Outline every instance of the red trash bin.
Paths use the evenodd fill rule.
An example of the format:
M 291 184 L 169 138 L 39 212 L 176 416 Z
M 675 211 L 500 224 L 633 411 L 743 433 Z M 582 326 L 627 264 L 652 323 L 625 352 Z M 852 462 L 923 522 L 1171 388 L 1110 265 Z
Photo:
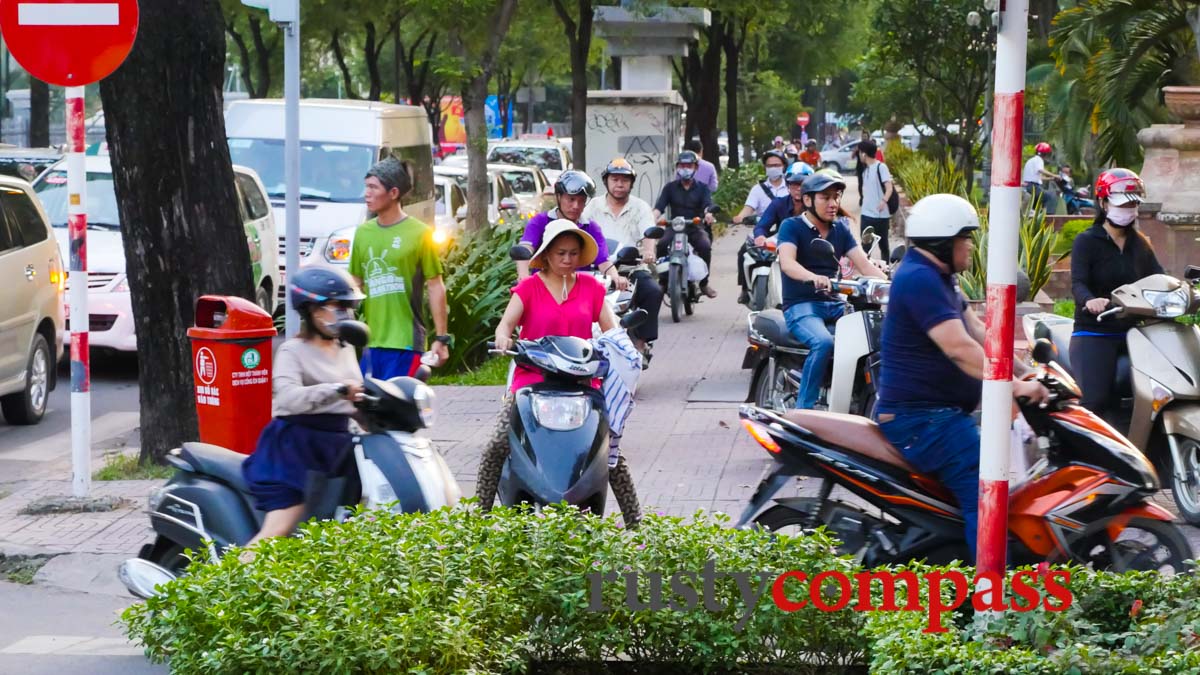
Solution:
M 240 297 L 226 296 L 202 296 L 196 303 L 194 327 L 187 329 L 192 346 L 194 381 L 200 440 L 246 454 L 252 453 L 262 430 L 270 420 L 272 395 L 271 374 L 272 339 L 277 333 L 270 315 L 257 305 Z

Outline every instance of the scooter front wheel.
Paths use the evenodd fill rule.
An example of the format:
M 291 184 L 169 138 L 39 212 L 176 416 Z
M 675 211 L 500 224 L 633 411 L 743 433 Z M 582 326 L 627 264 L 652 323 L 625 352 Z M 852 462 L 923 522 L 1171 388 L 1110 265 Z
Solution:
M 828 502 L 824 509 L 817 498 L 799 498 L 786 504 L 777 504 L 765 510 L 753 520 L 756 525 L 775 533 L 793 536 L 807 533 L 819 526 L 826 526 L 839 540 L 837 555 L 855 555 L 866 546 L 866 534 L 863 530 L 863 523 L 871 522 L 875 519 L 855 507 L 839 502 Z M 861 520 L 850 517 L 856 513 L 862 514 Z
M 753 311 L 762 311 L 765 307 L 767 302 L 768 288 L 768 277 L 765 275 L 760 275 L 754 278 L 750 302 L 750 309 Z
M 1176 467 L 1171 467 L 1171 485 L 1173 497 L 1183 519 L 1192 525 L 1200 525 L 1200 442 L 1194 439 L 1178 436 L 1180 455 L 1182 466 Z M 1177 475 L 1181 470 L 1184 475 L 1182 479 Z
M 681 321 L 684 304 L 683 296 L 685 292 L 683 278 L 683 271 L 681 266 L 677 265 L 672 265 L 668 273 L 668 297 L 671 310 L 672 321 L 677 324 Z

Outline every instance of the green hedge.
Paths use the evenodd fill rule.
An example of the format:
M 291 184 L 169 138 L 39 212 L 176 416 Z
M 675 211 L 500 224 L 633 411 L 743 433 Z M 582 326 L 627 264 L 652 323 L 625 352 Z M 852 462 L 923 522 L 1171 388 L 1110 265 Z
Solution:
M 726 169 L 721 174 L 718 188 L 714 196 L 714 202 L 723 209 L 720 220 L 728 222 L 741 210 L 750 191 L 755 184 L 765 180 L 765 171 L 760 162 L 748 162 L 737 169 Z
M 1163 577 L 1153 571 L 1116 574 L 1071 567 L 1072 604 L 1063 611 L 1002 612 L 987 620 L 961 610 L 945 621 L 947 633 L 924 633 L 925 616 L 906 612 L 870 614 L 864 632 L 873 641 L 871 672 L 894 674 L 913 673 L 969 673 L 1017 675 L 1200 673 L 1200 603 L 1200 579 L 1194 574 Z
M 1065 222 L 1059 231 L 1059 240 L 1054 252 L 1056 256 L 1060 258 L 1068 256 L 1071 251 L 1074 239 L 1081 233 L 1091 227 L 1094 222 L 1090 219 L 1075 219 Z
M 784 613 L 767 601 L 738 631 L 736 625 L 744 614 L 737 583 L 728 577 L 716 580 L 715 595 L 724 611 L 631 611 L 624 606 L 624 584 L 603 585 L 604 612 L 589 611 L 589 573 L 603 571 L 700 571 L 712 559 L 716 570 L 781 572 L 793 569 L 850 571 L 851 562 L 835 557 L 833 541 L 823 534 L 801 537 L 773 537 L 766 532 L 732 530 L 724 516 L 694 520 L 651 515 L 637 531 L 623 531 L 613 518 L 602 519 L 555 506 L 539 514 L 499 508 L 484 516 L 472 507 L 414 515 L 361 514 L 346 524 L 327 522 L 304 524 L 298 537 L 264 541 L 252 563 L 240 563 L 235 552 L 215 564 L 195 563 L 184 577 L 166 586 L 162 595 L 124 611 L 126 630 L 156 663 L 168 660 L 175 673 L 250 672 L 460 673 L 519 672 L 536 663 L 581 663 L 627 658 L 636 663 L 673 664 L 679 672 L 837 672 L 837 667 L 866 661 L 862 614 L 813 610 Z M 643 577 L 639 598 L 647 601 L 648 581 Z

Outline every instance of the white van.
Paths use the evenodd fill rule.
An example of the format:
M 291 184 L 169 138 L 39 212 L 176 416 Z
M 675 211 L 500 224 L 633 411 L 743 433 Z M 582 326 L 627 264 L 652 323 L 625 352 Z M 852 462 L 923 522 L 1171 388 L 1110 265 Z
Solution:
M 347 266 L 355 228 L 371 217 L 364 204 L 364 175 L 375 162 L 390 155 L 407 162 L 413 171 L 413 191 L 404 198 L 404 211 L 433 227 L 435 220 L 435 193 L 433 180 L 432 135 L 424 108 L 367 101 L 306 99 L 300 100 L 300 265 Z M 232 162 L 252 168 L 259 174 L 271 200 L 279 235 L 279 264 L 285 265 L 285 193 L 284 140 L 285 116 L 283 99 L 257 99 L 231 102 L 225 114 L 226 129 Z

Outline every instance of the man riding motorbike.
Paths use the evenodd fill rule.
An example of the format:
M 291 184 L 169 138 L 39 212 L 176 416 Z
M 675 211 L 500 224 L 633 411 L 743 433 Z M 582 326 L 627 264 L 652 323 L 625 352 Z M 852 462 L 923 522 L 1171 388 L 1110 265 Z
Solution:
M 766 172 L 766 180 L 760 182 L 751 188 L 742 210 L 731 220 L 736 224 L 741 224 L 747 216 L 754 215 L 761 218 L 774 200 L 788 197 L 788 186 L 785 180 L 785 157 L 780 151 L 770 150 L 762 154 L 761 160 Z M 745 304 L 749 299 L 747 283 L 741 262 L 749 244 L 743 244 L 739 249 L 737 257 L 738 282 L 740 289 L 739 303 Z M 761 246 L 765 237 L 756 237 L 756 245 Z M 756 222 L 755 233 L 758 229 Z
M 582 171 L 568 170 L 560 174 L 553 185 L 557 207 L 549 211 L 537 214 L 528 221 L 519 243 L 534 251 L 540 248 L 546 227 L 552 220 L 565 219 L 577 224 L 580 229 L 586 232 L 598 243 L 598 253 L 593 262 L 589 263 L 586 269 L 597 269 L 608 277 L 619 290 L 628 290 L 629 281 L 619 275 L 615 266 L 610 259 L 602 229 L 596 222 L 581 218 L 588 201 L 596 195 L 593 181 Z M 518 281 L 522 281 L 530 276 L 530 261 L 517 261 Z
M 672 218 L 682 217 L 686 219 L 703 218 L 703 224 L 710 226 L 715 221 L 709 208 L 714 206 L 711 193 L 706 186 L 694 180 L 699 158 L 693 151 L 683 151 L 678 156 L 676 163 L 677 180 L 671 181 L 664 186 L 654 207 L 654 217 L 656 221 L 669 207 Z M 695 252 L 711 270 L 711 238 L 705 228 L 688 224 L 688 240 Z M 718 292 L 707 285 L 709 280 L 707 276 L 700 283 L 700 289 L 708 298 L 715 298 Z M 659 240 L 656 248 L 658 257 L 666 256 L 670 238 L 664 237 Z
M 654 240 L 644 237 L 644 232 L 655 224 L 651 208 L 645 201 L 631 194 L 637 175 L 633 167 L 626 159 L 620 157 L 612 160 L 600 174 L 607 193 L 590 200 L 582 215 L 583 221 L 599 223 L 604 237 L 617 241 L 617 251 L 627 246 L 640 247 L 644 264 L 654 266 L 656 261 Z M 663 293 L 653 274 L 642 266 L 630 273 L 629 280 L 636 283 L 630 303 L 630 309 L 645 309 L 648 316 L 642 324 L 627 331 L 645 361 L 649 357 L 649 344 L 658 338 L 658 318 L 662 305 Z
M 919 471 L 936 476 L 956 497 L 963 516 L 968 549 L 974 556 L 978 515 L 980 432 L 971 414 L 981 401 L 985 359 L 983 346 L 985 327 L 961 295 L 955 274 L 968 268 L 973 247 L 972 232 L 980 227 L 976 209 L 962 197 L 938 193 L 921 199 L 912 209 L 906 223 L 906 234 L 912 245 L 893 277 L 888 309 L 884 320 L 881 345 L 882 364 L 876 416 L 881 430 L 893 446 Z M 1027 397 L 1036 402 L 1044 401 L 1049 393 L 1040 383 L 1013 379 L 1013 397 Z M 1019 360 L 1013 363 L 1018 376 L 1028 370 Z
M 844 303 L 825 294 L 832 288 L 830 276 L 836 275 L 841 257 L 847 256 L 861 275 L 878 278 L 887 278 L 870 260 L 853 236 L 846 217 L 839 217 L 840 203 L 846 185 L 843 181 L 824 174 L 813 174 L 805 179 L 800 188 L 804 212 L 783 222 L 778 237 L 778 256 L 783 277 L 782 282 L 784 314 L 790 333 L 810 350 L 804 364 L 801 387 L 797 400 L 797 408 L 812 409 L 816 403 L 820 388 L 832 358 L 834 342 L 828 326 L 843 315 Z M 835 256 L 822 255 L 812 252 L 809 245 L 817 237 L 828 240 L 833 246 Z

